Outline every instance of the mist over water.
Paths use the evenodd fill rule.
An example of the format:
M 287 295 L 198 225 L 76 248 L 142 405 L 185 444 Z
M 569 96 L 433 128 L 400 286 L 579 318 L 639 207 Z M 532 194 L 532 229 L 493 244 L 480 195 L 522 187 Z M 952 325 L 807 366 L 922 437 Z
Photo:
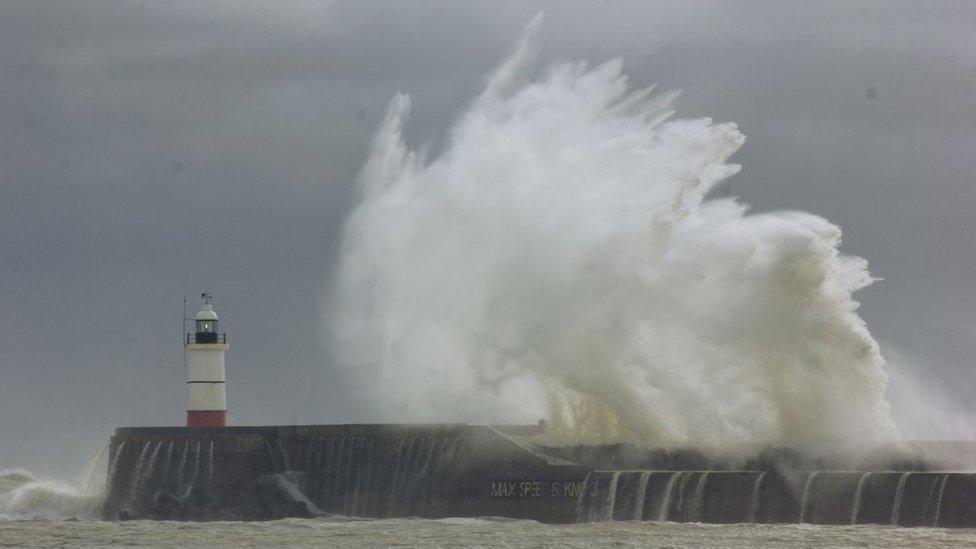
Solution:
M 402 135 L 411 102 L 405 94 L 394 97 L 358 183 L 359 204 L 348 220 L 340 265 L 326 315 L 332 343 L 380 414 L 401 421 L 531 422 L 548 417 L 553 437 L 566 441 L 633 441 L 646 444 L 713 445 L 752 441 L 800 446 L 827 441 L 868 446 L 896 435 L 884 396 L 887 379 L 878 347 L 859 315 L 852 294 L 873 282 L 864 259 L 840 254 L 841 229 L 821 217 L 800 211 L 752 214 L 738 198 L 712 196 L 712 191 L 740 168 L 728 161 L 745 140 L 734 124 L 674 117 L 674 96 L 631 85 L 619 59 L 593 66 L 583 62 L 559 62 L 537 69 L 531 42 L 536 19 L 510 57 L 490 77 L 482 93 L 457 118 L 442 150 L 432 156 L 408 148 Z
M 102 484 L 83 486 L 71 481 L 58 479 L 37 479 L 28 471 L 22 469 L 0 470 L 0 521 L 13 520 L 40 519 L 97 518 L 100 514 L 103 488 Z

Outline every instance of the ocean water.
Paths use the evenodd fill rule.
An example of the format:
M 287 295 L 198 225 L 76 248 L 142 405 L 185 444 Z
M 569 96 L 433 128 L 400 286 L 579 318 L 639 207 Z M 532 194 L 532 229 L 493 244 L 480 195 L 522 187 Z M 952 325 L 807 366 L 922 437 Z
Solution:
M 739 548 L 850 547 L 976 547 L 976 530 L 961 530 L 867 526 L 759 525 L 711 525 L 691 523 L 611 522 L 570 525 L 549 525 L 526 520 L 448 518 L 439 520 L 411 519 L 364 520 L 336 518 L 317 519 L 292 519 L 264 522 L 227 522 L 193 523 L 145 521 L 111 522 L 88 520 L 29 520 L 0 522 L 0 546 L 128 546 L 263 547 L 267 546 L 366 547 L 719 547 Z
M 301 546 L 332 547 L 718 547 L 739 548 L 848 547 L 976 547 L 976 529 L 910 528 L 871 525 L 843 526 L 738 524 L 726 525 L 659 522 L 606 522 L 564 525 L 544 524 L 532 521 L 499 518 L 375 519 L 335 516 L 312 519 L 290 519 L 261 522 L 208 522 L 140 521 L 114 522 L 98 520 L 102 483 L 90 478 L 77 481 L 37 478 L 27 470 L 0 471 L 0 546 L 62 547 L 67 546 L 100 547 L 120 546 L 139 547 L 297 547 Z

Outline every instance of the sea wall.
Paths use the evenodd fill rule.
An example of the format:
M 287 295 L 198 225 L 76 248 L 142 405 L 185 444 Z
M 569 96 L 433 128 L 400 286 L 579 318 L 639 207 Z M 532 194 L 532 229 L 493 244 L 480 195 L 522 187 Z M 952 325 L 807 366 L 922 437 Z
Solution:
M 323 513 L 373 517 L 404 516 L 507 516 L 553 522 L 575 522 L 577 495 L 583 491 L 589 468 L 534 453 L 488 426 L 451 425 L 337 425 L 311 426 L 200 428 L 119 428 L 110 443 L 109 484 L 104 513 L 107 519 L 136 518 L 204 520 L 235 519 L 261 520 L 292 516 L 311 516 Z
M 616 520 L 664 520 L 677 522 L 742 523 L 886 524 L 904 526 L 976 527 L 976 475 L 967 473 L 929 472 L 871 472 L 815 471 L 796 476 L 764 471 L 595 471 L 588 479 L 586 494 L 581 503 L 580 521 Z
M 119 428 L 111 441 L 105 517 L 109 519 L 255 520 L 335 514 L 370 517 L 502 516 L 552 522 L 619 520 L 662 520 L 682 522 L 739 523 L 891 524 L 905 526 L 976 527 L 976 475 L 960 472 L 915 470 L 873 471 L 803 470 L 818 464 L 773 452 L 747 461 L 755 470 L 735 470 L 731 461 L 708 459 L 696 452 L 652 452 L 645 455 L 617 446 L 600 447 L 546 448 L 531 444 L 532 426 L 436 425 L 344 425 L 202 428 Z M 655 468 L 600 470 L 599 466 L 636 464 L 650 465 Z

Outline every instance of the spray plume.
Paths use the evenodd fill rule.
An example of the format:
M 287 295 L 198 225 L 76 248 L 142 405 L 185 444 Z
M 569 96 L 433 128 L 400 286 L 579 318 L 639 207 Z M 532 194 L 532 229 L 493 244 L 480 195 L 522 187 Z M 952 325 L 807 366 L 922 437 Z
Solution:
M 358 181 L 359 203 L 349 218 L 328 313 L 330 335 L 338 353 L 380 412 L 400 420 L 525 422 L 548 416 L 553 436 L 568 441 L 630 440 L 645 444 L 713 445 L 747 441 L 800 445 L 828 441 L 871 444 L 895 436 L 884 395 L 887 380 L 878 346 L 859 317 L 851 293 L 873 282 L 863 259 L 838 254 L 842 231 L 823 218 L 803 212 L 747 213 L 747 206 L 734 198 L 710 197 L 709 192 L 740 168 L 726 161 L 745 141 L 734 124 L 671 117 L 674 95 L 631 88 L 618 59 L 593 67 L 581 62 L 556 64 L 534 71 L 532 39 L 538 18 L 481 93 L 457 119 L 442 151 L 430 158 L 407 148 L 401 132 L 409 111 L 409 98 L 398 94 L 392 101 Z

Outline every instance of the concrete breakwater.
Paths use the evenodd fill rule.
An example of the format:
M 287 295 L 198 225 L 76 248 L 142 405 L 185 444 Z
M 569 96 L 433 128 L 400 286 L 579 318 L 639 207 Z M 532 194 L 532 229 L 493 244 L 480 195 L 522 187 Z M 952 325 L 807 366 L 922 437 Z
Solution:
M 846 524 L 976 527 L 976 475 L 962 472 L 914 470 L 895 471 L 779 470 L 770 460 L 756 462 L 765 469 L 733 470 L 705 463 L 697 457 L 679 456 L 645 463 L 647 469 L 597 470 L 608 461 L 594 458 L 601 451 L 568 451 L 536 446 L 527 441 L 535 426 L 497 427 L 460 425 L 345 425 L 205 428 L 119 428 L 109 445 L 109 483 L 103 515 L 108 519 L 257 520 L 326 514 L 372 517 L 411 516 L 501 516 L 561 523 L 608 520 Z
M 109 486 L 103 515 L 108 519 L 133 518 L 204 520 L 238 519 L 257 520 L 324 513 L 372 517 L 409 516 L 512 516 L 551 522 L 574 522 L 576 517 L 576 502 L 591 468 L 530 452 L 491 427 L 460 425 L 338 425 L 312 426 L 197 428 L 119 428 L 110 444 Z M 547 484 L 544 496 L 539 485 L 543 479 Z
M 976 476 L 966 473 L 930 472 L 869 472 L 817 471 L 804 473 L 801 490 L 796 491 L 783 476 L 774 472 L 752 471 L 642 471 L 612 472 L 593 472 L 588 479 L 586 496 L 582 499 L 580 520 L 651 520 L 683 522 L 730 523 L 886 524 L 904 526 L 973 527 L 976 522 Z

